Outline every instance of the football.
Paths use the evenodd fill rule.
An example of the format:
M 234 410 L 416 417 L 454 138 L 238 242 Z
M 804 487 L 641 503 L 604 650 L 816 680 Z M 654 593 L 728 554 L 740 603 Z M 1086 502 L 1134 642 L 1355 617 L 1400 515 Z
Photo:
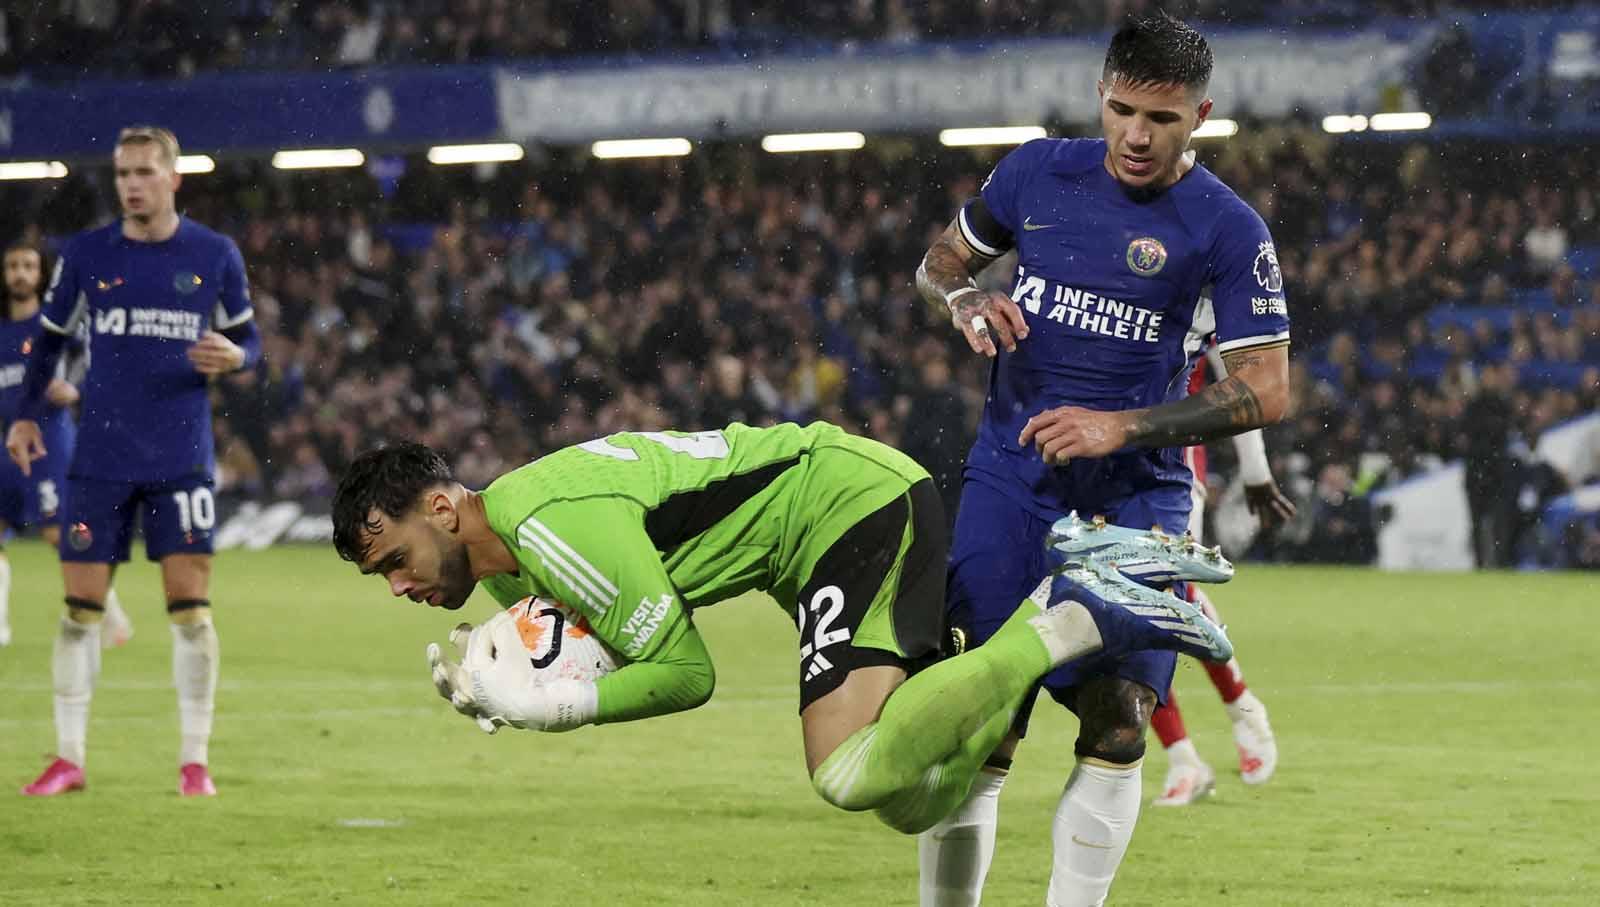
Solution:
M 562 679 L 593 681 L 617 669 L 621 660 L 595 636 L 585 617 L 558 601 L 530 596 L 508 609 L 541 683 Z

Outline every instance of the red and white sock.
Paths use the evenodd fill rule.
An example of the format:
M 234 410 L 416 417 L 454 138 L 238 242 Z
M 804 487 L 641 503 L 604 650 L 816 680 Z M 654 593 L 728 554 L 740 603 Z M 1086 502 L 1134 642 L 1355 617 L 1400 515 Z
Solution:
M 1232 703 L 1247 691 L 1241 669 L 1236 658 L 1224 663 L 1202 662 L 1203 666 L 1225 705 Z M 1208 617 L 1220 624 L 1222 621 L 1219 613 L 1209 598 L 1198 585 L 1191 583 L 1187 585 L 1187 600 L 1200 606 Z
M 1169 749 L 1175 744 L 1187 738 L 1187 732 L 1174 690 L 1169 688 L 1165 704 L 1159 705 L 1152 714 L 1151 725 L 1164 748 Z

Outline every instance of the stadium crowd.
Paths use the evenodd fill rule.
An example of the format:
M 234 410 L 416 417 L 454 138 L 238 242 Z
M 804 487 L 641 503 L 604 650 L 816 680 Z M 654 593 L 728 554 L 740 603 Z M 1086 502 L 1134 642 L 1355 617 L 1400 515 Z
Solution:
M 182 0 L 56 0 L 8 5 L 0 13 L 0 76 L 20 74 L 43 80 L 67 80 L 93 73 L 177 78 L 205 71 L 241 69 L 306 69 L 383 64 L 423 64 L 665 52 L 751 52 L 805 50 L 822 42 L 955 40 L 1079 34 L 1107 29 L 1127 16 L 1162 9 L 1193 21 L 1226 24 L 1337 25 L 1368 21 L 1372 15 L 1428 16 L 1448 6 L 1434 0 L 1008 0 L 1004 2 L 957 2 L 953 0 L 814 0 L 808 3 L 781 3 L 770 0 L 599 0 L 580 4 L 555 0 L 219 0 L 195 4 Z M 1502 9 L 1560 8 L 1575 5 L 1567 0 L 1457 0 L 1449 8 Z
M 982 397 L 987 368 L 910 286 L 921 254 L 1001 151 L 973 154 L 900 140 L 857 154 L 778 157 L 737 145 L 705 146 L 689 158 L 637 163 L 601 162 L 558 150 L 498 169 L 444 168 L 380 158 L 365 171 L 291 176 L 240 162 L 187 182 L 179 200 L 190 213 L 237 236 L 249 268 L 266 357 L 260 370 L 227 378 L 218 388 L 221 489 L 239 494 L 321 498 L 355 452 L 383 438 L 412 437 L 458 452 L 462 478 L 476 484 L 540 453 L 615 430 L 827 418 L 906 449 L 934 471 L 951 500 Z M 1600 407 L 1600 307 L 1581 252 L 1600 240 L 1600 198 L 1572 169 L 1584 158 L 1554 149 L 1340 144 L 1315 129 L 1276 127 L 1201 149 L 1201 157 L 1254 204 L 1272 226 L 1292 303 L 1294 415 L 1267 435 L 1278 479 L 1302 504 L 1302 517 L 1257 550 L 1263 557 L 1369 560 L 1376 530 L 1368 492 L 1443 461 L 1465 457 L 1476 510 L 1497 528 L 1485 562 L 1511 563 L 1535 544 L 1537 511 L 1567 483 L 1529 453 L 1548 427 Z M 79 172 L 48 190 L 5 189 L 10 232 L 45 241 L 109 216 L 105 174 Z M 1215 446 L 1219 481 L 1232 474 L 1227 445 Z M 1010 265 L 1002 261 L 984 276 L 1009 290 Z

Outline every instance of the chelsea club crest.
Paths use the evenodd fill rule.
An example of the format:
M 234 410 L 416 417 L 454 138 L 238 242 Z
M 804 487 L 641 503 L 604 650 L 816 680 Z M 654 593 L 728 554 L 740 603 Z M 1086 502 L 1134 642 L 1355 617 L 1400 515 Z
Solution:
M 1144 277 L 1150 277 L 1156 274 L 1163 268 L 1167 258 L 1167 251 L 1160 241 L 1151 237 L 1143 237 L 1134 240 L 1129 244 L 1126 254 L 1127 265 L 1135 273 Z

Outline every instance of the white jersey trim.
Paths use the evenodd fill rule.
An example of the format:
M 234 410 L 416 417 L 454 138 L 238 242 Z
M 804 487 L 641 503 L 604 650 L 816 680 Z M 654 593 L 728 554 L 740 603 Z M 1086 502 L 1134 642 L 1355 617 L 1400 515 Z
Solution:
M 46 317 L 41 315 L 41 323 L 44 328 L 58 334 L 71 337 L 72 331 L 67 328 L 57 324 Z
M 598 616 L 602 616 L 617 599 L 619 592 L 616 586 L 569 545 L 563 541 L 546 526 L 530 516 L 519 528 L 519 539 L 537 552 L 554 573 L 558 565 L 562 576 L 574 590 L 580 593 Z
M 518 538 L 523 547 L 533 552 L 552 575 L 566 585 L 572 593 L 576 595 L 581 603 L 596 612 L 597 616 L 603 615 L 607 607 L 594 590 L 580 581 L 570 564 L 554 552 L 549 545 L 527 530 L 519 530 Z
M 993 247 L 976 236 L 975 232 L 971 229 L 966 216 L 966 211 L 964 207 L 959 211 L 957 220 L 962 238 L 975 250 L 981 254 L 991 258 L 996 258 L 1004 254 L 1004 250 Z
M 88 307 L 88 298 L 86 292 L 80 291 L 73 308 L 67 319 L 65 324 L 58 324 L 51 320 L 48 316 L 41 314 L 41 322 L 45 328 L 59 334 L 70 336 L 82 323 Z
M 1235 350 L 1259 346 L 1275 345 L 1288 342 L 1290 336 L 1288 330 L 1272 334 L 1257 335 L 1235 339 L 1218 343 L 1216 347 L 1219 353 L 1225 354 Z
M 213 327 L 219 331 L 227 330 L 247 322 L 253 318 L 253 307 L 247 307 L 238 315 L 230 318 L 220 304 L 216 308 L 213 319 Z

